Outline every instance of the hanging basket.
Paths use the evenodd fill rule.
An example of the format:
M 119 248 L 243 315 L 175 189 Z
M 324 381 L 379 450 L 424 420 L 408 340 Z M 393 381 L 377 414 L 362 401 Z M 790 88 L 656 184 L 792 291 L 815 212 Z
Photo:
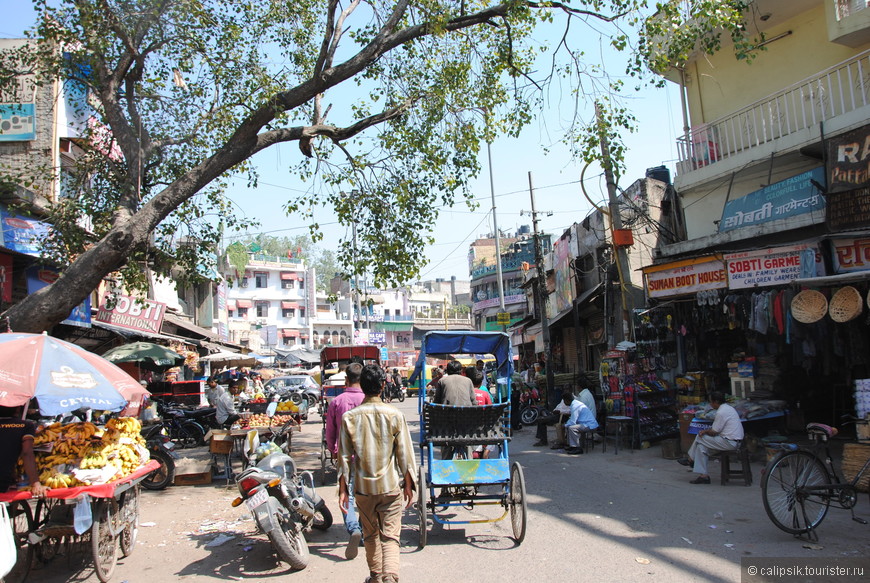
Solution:
M 813 323 L 822 319 L 827 312 L 828 303 L 825 297 L 821 292 L 814 290 L 803 290 L 796 295 L 792 301 L 790 308 L 794 319 L 802 323 Z
M 832 297 L 829 306 L 829 312 L 830 316 L 835 322 L 842 323 L 847 322 L 857 317 L 861 314 L 863 307 L 863 299 L 857 289 L 851 286 L 844 286 L 838 290 Z

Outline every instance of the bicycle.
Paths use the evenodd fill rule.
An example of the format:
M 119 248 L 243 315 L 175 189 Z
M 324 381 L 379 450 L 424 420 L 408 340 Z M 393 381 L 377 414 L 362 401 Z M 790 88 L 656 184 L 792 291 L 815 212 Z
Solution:
M 857 484 L 870 467 L 869 458 L 850 483 L 843 480 L 833 465 L 828 440 L 838 433 L 837 429 L 823 424 L 809 423 L 806 429 L 812 444 L 807 450 L 793 444 L 786 444 L 786 449 L 775 456 L 765 467 L 761 483 L 763 503 L 768 516 L 778 528 L 797 537 L 805 534 L 809 540 L 818 541 L 816 529 L 824 519 L 831 504 L 839 508 L 851 510 L 853 521 L 863 524 L 869 524 L 865 519 L 855 516 L 854 507 L 857 502 Z

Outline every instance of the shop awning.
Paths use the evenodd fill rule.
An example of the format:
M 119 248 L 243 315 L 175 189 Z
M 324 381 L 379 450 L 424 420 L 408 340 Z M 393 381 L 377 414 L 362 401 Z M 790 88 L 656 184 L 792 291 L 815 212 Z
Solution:
M 281 334 L 283 338 L 295 338 L 299 337 L 299 330 L 295 329 L 282 329 Z
M 578 296 L 575 303 L 578 307 L 583 305 L 585 303 L 593 301 L 595 299 L 602 293 L 604 285 L 603 283 L 600 283 L 595 286 L 585 291 Z
M 236 308 L 236 301 L 234 300 L 227 300 L 226 302 L 226 306 L 228 310 L 235 310 Z
M 299 307 L 298 303 L 296 302 L 286 301 L 282 301 L 281 304 L 281 308 L 286 310 L 287 309 L 298 309 Z
M 252 306 L 252 302 L 251 300 L 241 299 L 237 299 L 236 302 L 238 308 L 251 308 Z
M 567 316 L 573 314 L 573 306 L 569 306 L 551 318 L 548 325 L 556 325 L 557 323 L 562 324 L 560 321 Z M 569 322 L 565 322 L 566 325 L 573 325 L 573 318 Z
M 294 273 L 290 272 L 281 272 L 280 276 L 281 280 L 294 280 L 296 279 L 296 275 Z
M 861 271 L 859 272 L 847 273 L 816 277 L 796 279 L 792 282 L 801 285 L 816 286 L 835 285 L 852 282 L 870 280 L 870 271 Z
M 189 336 L 186 333 L 195 335 L 196 339 L 202 338 L 212 340 L 219 340 L 219 336 L 211 330 L 199 326 L 191 322 L 170 313 L 166 313 L 161 328 L 161 332 L 165 333 L 176 334 L 180 336 Z M 167 324 L 175 326 L 175 330 L 167 329 Z M 187 332 L 182 335 L 181 331 Z

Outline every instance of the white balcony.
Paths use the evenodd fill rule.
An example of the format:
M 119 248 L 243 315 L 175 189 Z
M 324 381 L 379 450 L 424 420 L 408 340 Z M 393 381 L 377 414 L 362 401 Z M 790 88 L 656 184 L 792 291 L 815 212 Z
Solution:
M 866 51 L 854 57 L 717 120 L 692 128 L 689 134 L 678 139 L 679 162 L 676 168 L 679 176 L 744 155 L 773 142 L 810 130 L 818 135 L 820 123 L 850 114 L 870 104 L 870 51 Z

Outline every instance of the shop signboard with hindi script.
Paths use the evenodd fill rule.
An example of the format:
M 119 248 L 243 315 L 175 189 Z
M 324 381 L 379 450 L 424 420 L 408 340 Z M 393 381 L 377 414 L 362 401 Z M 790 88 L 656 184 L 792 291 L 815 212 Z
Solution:
M 739 228 L 817 211 L 825 211 L 825 200 L 819 189 L 825 180 L 824 166 L 814 169 L 775 183 L 726 203 L 719 226 L 719 233 L 730 231 Z
M 811 276 L 824 275 L 824 268 L 816 245 L 801 244 L 792 246 L 762 249 L 724 255 L 727 268 L 729 289 L 740 289 L 784 285 L 803 276 Z M 802 269 L 802 261 L 812 261 L 813 265 Z
M 833 269 L 836 274 L 859 272 L 870 270 L 870 237 L 858 237 L 856 238 L 839 238 L 830 240 L 831 256 Z
M 643 269 L 645 277 L 648 297 L 658 299 L 696 293 L 700 291 L 725 288 L 727 281 L 724 262 L 720 258 L 713 256 L 704 257 L 648 267 Z

